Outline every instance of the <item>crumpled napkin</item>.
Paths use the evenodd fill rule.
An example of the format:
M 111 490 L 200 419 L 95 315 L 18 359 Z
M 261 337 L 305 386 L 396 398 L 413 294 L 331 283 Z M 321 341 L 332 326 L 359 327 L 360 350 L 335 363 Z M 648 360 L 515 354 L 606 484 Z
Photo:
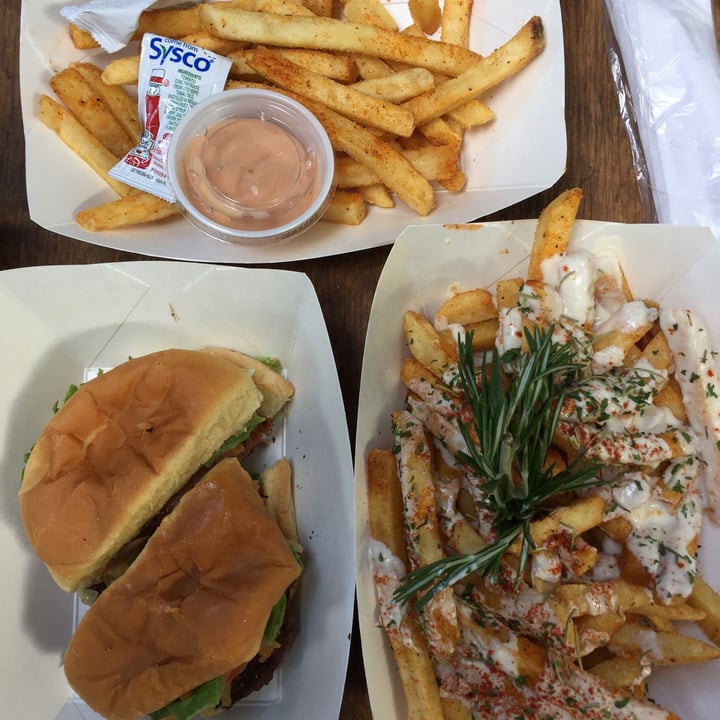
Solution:
M 90 33 L 103 49 L 111 53 L 120 50 L 126 46 L 137 26 L 139 17 L 143 10 L 178 5 L 178 0 L 91 0 L 81 6 L 66 6 L 60 9 L 60 13 L 65 19 Z
M 604 0 L 605 8 L 614 36 L 608 44 L 622 111 L 635 153 L 635 164 L 641 189 L 652 201 L 658 222 L 708 226 L 720 241 L 720 56 L 717 51 L 712 23 L 711 0 Z

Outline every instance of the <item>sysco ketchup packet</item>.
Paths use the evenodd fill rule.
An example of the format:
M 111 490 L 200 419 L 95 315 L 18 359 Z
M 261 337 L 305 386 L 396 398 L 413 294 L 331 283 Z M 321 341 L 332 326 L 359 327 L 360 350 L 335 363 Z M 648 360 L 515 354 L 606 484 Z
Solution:
M 147 33 L 142 38 L 138 84 L 138 106 L 143 129 L 140 141 L 109 173 L 111 177 L 172 202 L 175 198 L 167 182 L 166 165 L 167 148 L 171 138 L 180 121 L 191 108 L 206 97 L 223 90 L 232 62 L 227 58 L 178 40 Z

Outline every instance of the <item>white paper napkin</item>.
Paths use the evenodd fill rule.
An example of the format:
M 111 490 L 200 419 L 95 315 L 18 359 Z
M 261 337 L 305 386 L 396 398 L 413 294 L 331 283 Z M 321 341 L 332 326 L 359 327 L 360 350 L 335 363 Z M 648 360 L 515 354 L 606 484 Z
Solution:
M 137 26 L 139 17 L 143 10 L 150 8 L 157 8 L 179 4 L 177 0 L 91 0 L 81 6 L 65 6 L 60 11 L 61 15 L 67 20 L 90 33 L 100 46 L 110 53 L 115 52 L 126 46 Z
M 642 150 L 646 167 L 636 158 L 639 180 L 651 193 L 659 222 L 708 226 L 720 240 L 720 57 L 717 52 L 711 16 L 711 0 L 604 0 L 624 69 L 624 78 L 616 77 L 622 108 L 627 111 L 626 119 L 632 140 L 637 140 Z M 631 97 L 624 98 L 626 89 Z

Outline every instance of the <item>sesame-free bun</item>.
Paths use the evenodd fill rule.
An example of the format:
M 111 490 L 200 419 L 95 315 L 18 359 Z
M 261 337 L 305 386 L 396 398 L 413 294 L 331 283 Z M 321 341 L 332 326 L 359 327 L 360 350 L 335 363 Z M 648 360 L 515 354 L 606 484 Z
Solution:
M 20 509 L 27 537 L 59 586 L 69 592 L 91 585 L 108 563 L 215 452 L 227 438 L 244 429 L 263 399 L 249 372 L 220 357 L 201 351 L 168 349 L 129 360 L 83 384 L 52 418 L 34 445 L 27 462 L 19 495 Z
M 183 496 L 175 509 L 164 518 L 132 566 L 99 596 L 80 622 L 65 655 L 64 668 L 69 684 L 91 708 L 109 720 L 134 720 L 159 709 L 203 683 L 227 673 L 253 658 L 258 652 L 271 610 L 300 573 L 300 567 L 279 527 L 253 485 L 251 478 L 236 459 L 225 459 L 208 472 L 200 482 Z

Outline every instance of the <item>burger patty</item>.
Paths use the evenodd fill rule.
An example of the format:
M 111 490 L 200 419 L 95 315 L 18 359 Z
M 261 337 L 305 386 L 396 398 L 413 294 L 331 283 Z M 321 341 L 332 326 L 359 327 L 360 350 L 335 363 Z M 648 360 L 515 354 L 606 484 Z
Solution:
M 267 685 L 271 680 L 275 671 L 280 664 L 287 650 L 291 647 L 299 632 L 299 609 L 298 594 L 295 587 L 290 587 L 288 591 L 288 602 L 283 623 L 276 639 L 279 645 L 265 661 L 261 661 L 258 654 L 245 667 L 231 682 L 230 698 L 233 705 L 243 698 Z

